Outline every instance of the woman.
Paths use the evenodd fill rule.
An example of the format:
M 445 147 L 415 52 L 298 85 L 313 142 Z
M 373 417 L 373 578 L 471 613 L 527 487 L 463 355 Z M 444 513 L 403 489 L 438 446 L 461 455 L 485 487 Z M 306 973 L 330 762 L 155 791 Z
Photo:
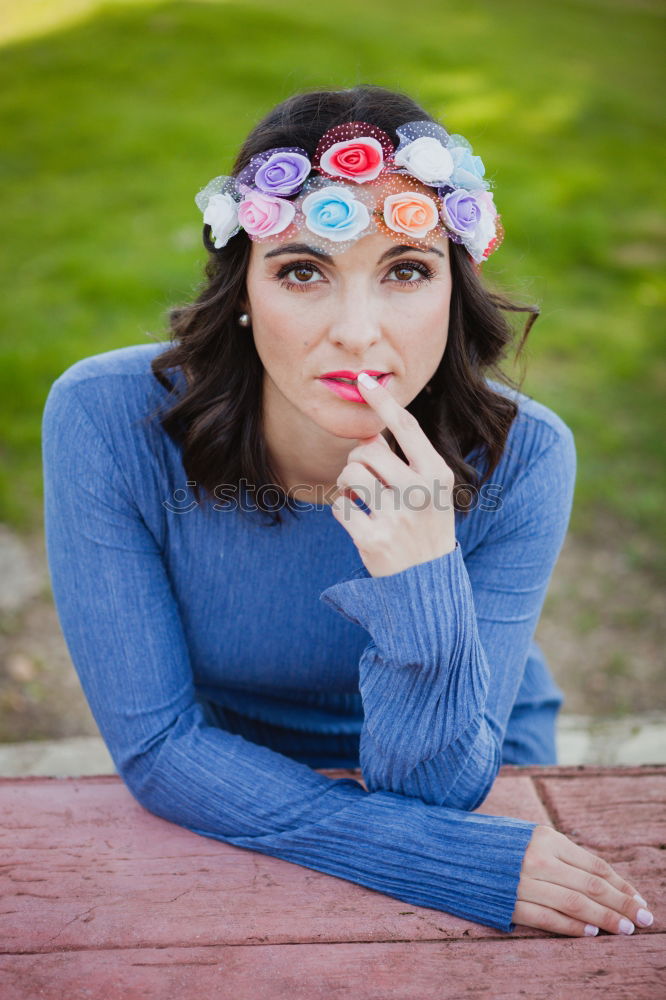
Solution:
M 508 931 L 518 923 L 569 935 L 632 931 L 642 899 L 608 864 L 547 826 L 478 812 L 502 763 L 554 763 L 554 720 L 562 698 L 532 637 L 568 524 L 576 472 L 572 431 L 551 410 L 494 379 L 512 333 L 500 310 L 519 308 L 483 288 L 479 267 L 503 236 L 482 163 L 462 136 L 451 136 L 409 97 L 361 85 L 347 91 L 297 94 L 274 109 L 248 136 L 230 176 L 215 177 L 195 198 L 203 213 L 208 279 L 194 304 L 171 311 L 172 345 L 137 345 L 82 360 L 60 375 L 48 394 L 43 425 L 47 549 L 56 605 L 81 684 L 119 773 L 137 800 L 152 812 L 197 833 L 342 877 L 397 897 Z M 361 766 L 365 783 L 327 778 L 313 768 Z

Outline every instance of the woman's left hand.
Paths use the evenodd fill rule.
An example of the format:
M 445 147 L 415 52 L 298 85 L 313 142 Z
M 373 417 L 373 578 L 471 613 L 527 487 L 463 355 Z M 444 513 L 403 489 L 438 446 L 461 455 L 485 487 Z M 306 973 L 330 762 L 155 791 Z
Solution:
M 365 439 L 351 450 L 336 483 L 342 492 L 332 505 L 333 514 L 351 536 L 368 571 L 374 577 L 386 576 L 453 551 L 456 545 L 454 508 L 452 502 L 454 474 L 433 446 L 412 414 L 398 403 L 386 388 L 379 383 L 370 389 L 357 382 L 359 392 L 393 434 L 410 464 L 405 464 L 392 450 L 381 433 Z M 370 509 L 369 515 L 349 497 L 356 494 Z

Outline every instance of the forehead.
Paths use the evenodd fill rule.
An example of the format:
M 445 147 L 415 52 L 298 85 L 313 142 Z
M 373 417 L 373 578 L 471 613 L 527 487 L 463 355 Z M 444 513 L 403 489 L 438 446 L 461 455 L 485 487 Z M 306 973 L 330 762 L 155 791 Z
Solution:
M 251 252 L 251 259 L 255 264 L 262 263 L 266 266 L 298 254 L 311 256 L 331 266 L 343 267 L 350 263 L 373 266 L 380 260 L 390 261 L 413 251 L 418 258 L 433 262 L 440 261 L 447 256 L 448 238 L 440 237 L 428 243 L 405 239 L 404 244 L 382 233 L 373 233 L 359 238 L 348 248 L 329 255 L 324 253 L 313 244 L 312 235 L 303 227 L 296 236 L 292 236 L 288 239 L 277 239 L 261 241 L 252 241 Z

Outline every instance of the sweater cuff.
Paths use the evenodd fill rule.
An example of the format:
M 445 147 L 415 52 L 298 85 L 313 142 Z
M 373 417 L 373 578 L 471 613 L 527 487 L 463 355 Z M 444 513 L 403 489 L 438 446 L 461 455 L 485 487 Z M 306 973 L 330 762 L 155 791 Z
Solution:
M 282 834 L 257 837 L 228 838 L 230 843 L 257 850 L 335 876 L 347 879 L 412 904 L 429 907 L 509 933 L 517 926 L 512 921 L 525 852 L 537 823 L 434 806 L 387 791 L 372 793 L 325 818 Z
M 326 588 L 318 598 L 353 623 L 361 626 L 369 632 L 383 658 L 394 662 L 413 661 L 422 667 L 438 663 L 442 649 L 448 647 L 451 635 L 461 630 L 473 630 L 476 622 L 472 588 L 463 559 L 460 543 L 456 540 L 455 549 L 443 555 L 388 576 L 359 578 L 357 574 Z

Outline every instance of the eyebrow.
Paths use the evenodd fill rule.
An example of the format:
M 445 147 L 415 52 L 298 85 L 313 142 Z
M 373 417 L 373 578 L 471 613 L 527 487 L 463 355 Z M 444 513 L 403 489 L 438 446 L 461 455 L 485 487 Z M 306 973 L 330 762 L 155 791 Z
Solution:
M 264 255 L 264 259 L 275 257 L 281 255 L 301 253 L 304 254 L 310 254 L 327 263 L 333 263 L 333 257 L 308 245 L 303 243 L 289 243 L 268 252 Z M 412 251 L 424 253 L 433 253 L 445 259 L 445 254 L 440 250 L 434 247 L 430 248 L 423 248 L 406 245 L 398 245 L 387 250 L 379 259 L 380 264 L 385 261 L 401 255 L 405 252 Z

